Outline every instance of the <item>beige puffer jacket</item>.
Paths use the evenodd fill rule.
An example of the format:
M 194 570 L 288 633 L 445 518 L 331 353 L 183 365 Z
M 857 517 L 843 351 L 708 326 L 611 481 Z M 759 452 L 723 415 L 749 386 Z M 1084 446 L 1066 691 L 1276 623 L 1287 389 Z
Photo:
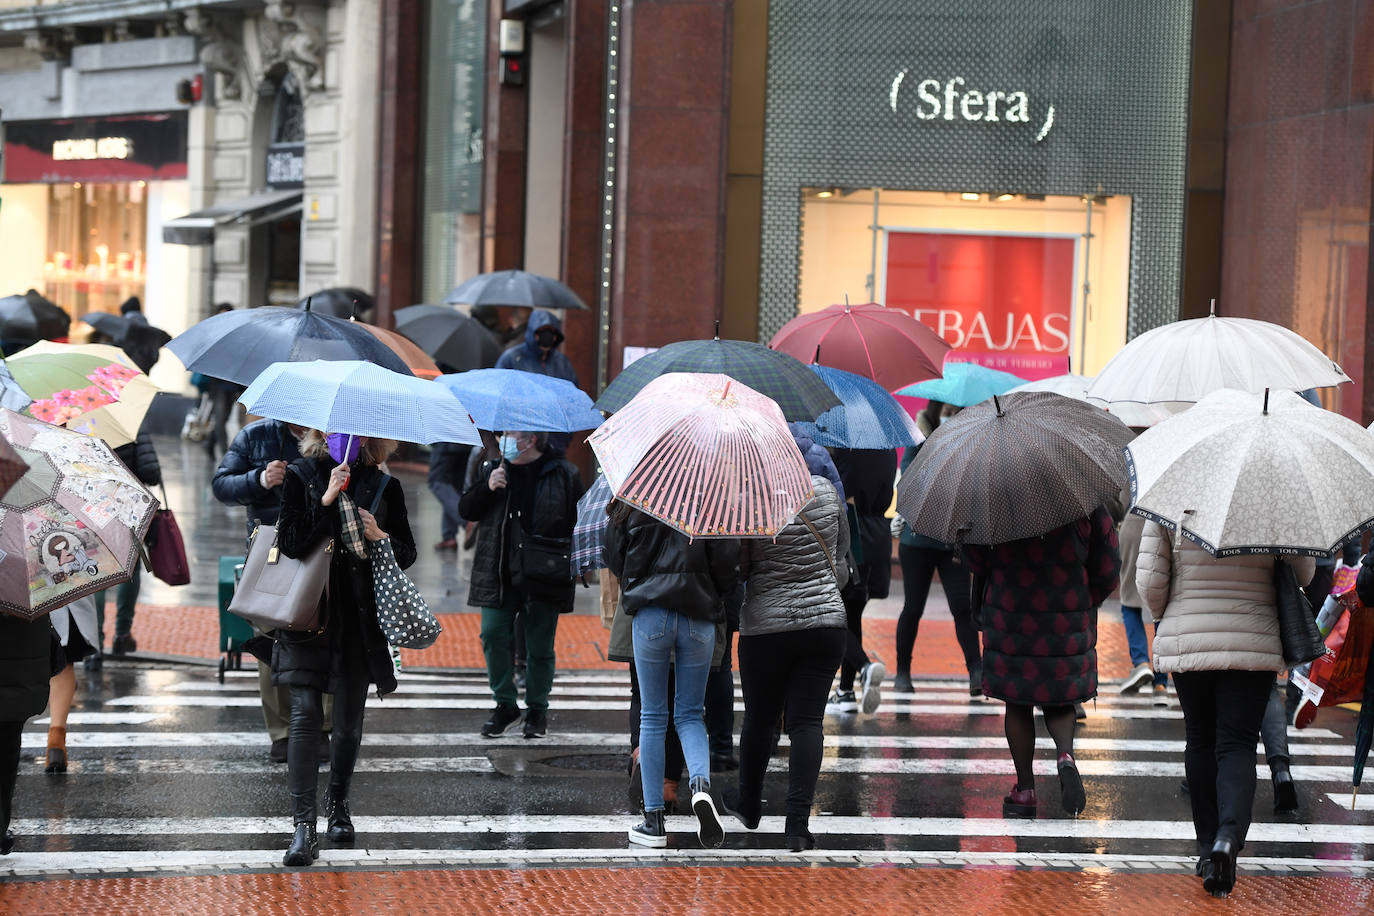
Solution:
M 1136 583 L 1137 567 L 1137 557 L 1140 547 L 1145 519 L 1134 513 L 1128 513 L 1120 525 L 1118 535 L 1121 566 L 1119 577 L 1119 598 L 1121 606 L 1139 608 L 1143 607 L 1142 600 Z
M 1217 559 L 1184 537 L 1176 550 L 1170 532 L 1155 522 L 1145 523 L 1137 564 L 1136 582 L 1142 600 L 1158 624 L 1153 647 L 1155 671 L 1176 672 L 1231 670 L 1277 671 L 1284 668 L 1272 580 L 1274 557 L 1269 555 L 1240 556 Z M 1313 558 L 1288 558 L 1301 585 L 1311 581 L 1316 567 Z

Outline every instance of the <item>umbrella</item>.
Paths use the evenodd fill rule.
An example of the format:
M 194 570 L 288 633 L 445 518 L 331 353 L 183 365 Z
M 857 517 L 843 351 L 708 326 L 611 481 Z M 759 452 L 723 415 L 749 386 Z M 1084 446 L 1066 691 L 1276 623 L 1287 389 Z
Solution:
M 13 377 L 6 363 L 0 360 L 0 407 L 17 411 L 24 411 L 33 400 L 31 396 L 27 394 Z
M 943 542 L 994 545 L 1040 535 L 1087 515 L 1120 494 L 1127 484 L 1123 447 L 1131 438 L 1130 430 L 1105 411 L 1050 392 L 1033 392 L 996 397 L 959 413 L 931 434 L 898 483 L 897 509 L 915 533 Z
M 1374 665 L 1369 665 L 1366 670 L 1364 688 L 1359 716 L 1355 733 L 1355 747 L 1352 777 L 1352 811 L 1355 804 L 1355 796 L 1361 783 L 1363 773 L 1371 747 L 1374 742 Z
M 566 380 L 520 370 L 491 368 L 441 376 L 438 381 L 459 399 L 480 430 L 515 430 L 535 432 L 567 432 L 594 429 L 604 421 L 587 394 Z
M 67 337 L 71 319 L 65 311 L 31 288 L 25 294 L 8 296 L 0 299 L 0 338 L 7 340 L 26 340 L 31 341 Z
M 398 310 L 395 314 L 396 331 L 415 343 L 437 362 L 458 371 L 493 367 L 502 353 L 501 344 L 481 323 L 460 311 L 449 306 L 415 305 Z
M 125 316 L 101 312 L 93 312 L 82 316 L 81 320 L 109 338 L 115 344 L 122 347 L 127 343 L 146 344 L 155 349 L 166 345 L 172 338 L 166 331 L 148 324 L 144 321 L 134 321 Z
M 1001 395 L 1020 385 L 1025 384 L 1025 380 L 1012 374 L 992 369 L 974 363 L 956 362 L 945 365 L 943 377 L 908 386 L 896 392 L 902 396 L 927 398 L 962 407 L 968 407 L 982 402 L 995 395 Z
M 102 439 L 112 448 L 133 442 L 159 389 L 133 365 L 127 354 L 113 346 L 98 344 L 79 345 L 40 341 L 9 357 L 6 363 L 13 378 L 32 399 L 25 412 L 37 419 Z
M 1117 353 L 1096 378 L 1086 393 L 1090 399 L 1107 403 L 1124 402 L 1186 406 L 1217 390 L 1228 388 L 1259 394 L 1267 388 L 1293 391 L 1334 386 L 1351 381 L 1341 368 L 1300 335 L 1277 324 L 1251 319 L 1216 316 L 1214 312 L 1209 317 L 1174 322 L 1141 334 Z
M 603 551 L 608 523 L 607 508 L 614 495 L 604 474 L 599 474 L 591 486 L 578 501 L 577 508 L 577 518 L 572 535 L 571 572 L 574 578 L 581 576 L 588 571 L 603 568 L 605 564 Z
M 238 399 L 250 413 L 328 432 L 428 444 L 443 442 L 478 445 L 482 440 L 462 404 L 442 384 L 394 372 L 370 363 L 350 360 L 278 363 L 267 368 Z
M 873 303 L 856 305 L 835 305 L 790 319 L 774 336 L 768 345 L 808 363 L 814 360 L 822 365 L 843 370 L 875 380 L 888 391 L 922 380 L 938 377 L 950 346 L 934 331 L 905 312 Z
M 1048 391 L 1079 400 L 1086 400 L 1086 389 L 1093 382 L 1093 377 L 1074 374 L 1063 374 L 1026 382 L 1012 389 L 1005 393 L 1011 393 L 1035 391 Z
M 295 308 L 343 319 L 358 318 L 373 311 L 376 304 L 372 295 L 360 289 L 351 287 L 337 287 L 320 290 L 299 300 Z
M 140 556 L 141 542 L 159 504 L 101 440 L 66 430 L 0 408 L 0 434 L 28 466 L 28 471 L 0 499 L 0 613 L 33 619 L 97 591 L 128 581 Z
M 775 536 L 814 495 L 806 466 L 776 402 L 726 375 L 672 372 L 653 379 L 627 404 L 588 438 L 616 497 L 692 537 Z
M 14 449 L 6 439 L 0 436 L 0 496 L 7 492 L 28 470 L 28 464 Z
M 461 284 L 449 293 L 445 300 L 445 304 L 455 304 L 520 307 L 535 309 L 589 309 L 570 288 L 555 279 L 521 270 L 503 270 L 478 275 Z
M 824 412 L 815 422 L 802 421 L 794 424 L 820 446 L 850 449 L 888 449 L 912 446 L 922 441 L 924 437 L 907 411 L 878 383 L 868 378 L 848 372 L 814 364 L 812 369 L 842 401 L 842 405 Z
M 371 324 L 349 319 L 352 323 L 363 329 L 383 343 L 404 361 L 408 370 L 417 378 L 432 379 L 437 378 L 441 373 L 434 360 L 423 350 L 413 342 L 399 333 Z
M 1183 410 L 1182 405 L 1175 406 L 1142 404 L 1131 402 L 1115 402 L 1108 405 L 1100 404 L 1127 426 L 1137 428 L 1147 428 Z M 1071 374 L 1065 374 L 1028 382 L 1010 390 L 1007 394 L 1032 391 L 1049 391 L 1079 400 L 1087 400 L 1086 389 L 1095 381 L 1093 377 Z
M 1215 556 L 1263 553 L 1307 555 L 1324 558 L 1374 524 L 1374 438 L 1358 423 L 1310 404 L 1293 392 L 1279 391 L 1259 395 L 1225 389 L 1205 397 L 1198 404 L 1146 432 L 1129 445 L 1127 452 L 1134 512 L 1176 530 Z
M 801 362 L 793 357 L 754 342 L 716 339 L 692 340 L 672 343 L 636 361 L 622 371 L 605 390 L 596 403 L 597 408 L 609 413 L 621 409 L 652 380 L 665 373 L 717 373 L 729 376 L 777 403 L 787 420 L 814 420 L 827 410 L 840 406 L 841 402 L 822 381 Z
M 409 374 L 409 370 L 401 357 L 357 323 L 303 310 L 274 307 L 232 310 L 206 318 L 172 340 L 167 346 L 190 371 L 247 386 L 272 363 L 318 360 L 366 360 L 393 371 Z

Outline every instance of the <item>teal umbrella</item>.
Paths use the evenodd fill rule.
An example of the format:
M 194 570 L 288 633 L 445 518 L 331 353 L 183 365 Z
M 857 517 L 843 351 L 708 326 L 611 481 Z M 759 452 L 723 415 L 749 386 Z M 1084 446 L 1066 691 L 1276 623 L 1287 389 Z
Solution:
M 924 398 L 962 407 L 968 407 L 982 402 L 995 395 L 1001 395 L 1027 382 L 1023 379 L 1010 373 L 988 368 L 974 363 L 958 362 L 945 364 L 943 377 L 908 386 L 895 393 L 903 396 Z

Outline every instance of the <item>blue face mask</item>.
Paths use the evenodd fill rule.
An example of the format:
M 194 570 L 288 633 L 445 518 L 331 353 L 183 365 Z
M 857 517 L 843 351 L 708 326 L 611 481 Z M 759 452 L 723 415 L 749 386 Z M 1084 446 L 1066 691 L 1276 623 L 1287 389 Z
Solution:
M 518 445 L 515 437 L 511 436 L 503 436 L 500 441 L 502 458 L 508 461 L 512 461 L 520 454 L 521 450 Z
M 335 433 L 326 434 L 327 451 L 335 462 L 351 464 L 356 461 L 360 453 L 360 436 Z

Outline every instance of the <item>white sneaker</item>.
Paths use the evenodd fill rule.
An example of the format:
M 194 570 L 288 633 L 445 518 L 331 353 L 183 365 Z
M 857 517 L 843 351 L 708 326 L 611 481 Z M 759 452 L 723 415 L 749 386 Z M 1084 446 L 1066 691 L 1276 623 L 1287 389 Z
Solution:
M 882 662 L 875 660 L 864 666 L 860 673 L 862 677 L 859 701 L 859 707 L 865 715 L 875 713 L 881 702 L 880 686 L 885 676 L 886 670 Z
M 1145 662 L 1135 666 L 1130 674 L 1122 683 L 1119 689 L 1120 695 L 1136 693 L 1153 680 L 1153 672 L 1151 666 Z

